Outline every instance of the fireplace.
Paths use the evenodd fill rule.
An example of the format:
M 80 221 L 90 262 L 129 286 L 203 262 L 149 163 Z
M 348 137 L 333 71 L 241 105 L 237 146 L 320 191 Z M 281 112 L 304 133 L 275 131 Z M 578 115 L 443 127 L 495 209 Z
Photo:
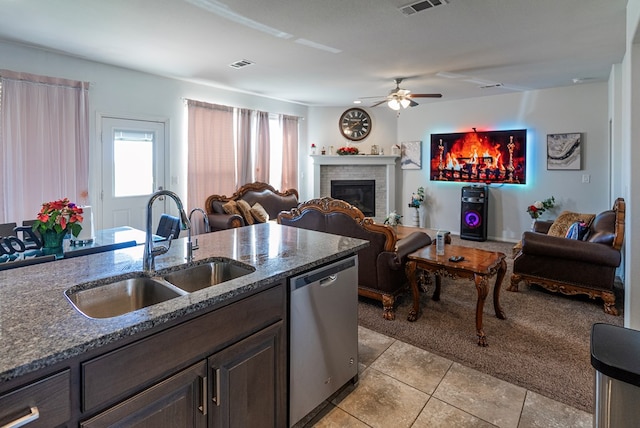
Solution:
M 365 177 L 375 182 L 375 207 L 372 211 L 377 214 L 373 217 L 375 222 L 382 223 L 388 213 L 396 209 L 397 205 L 396 198 L 396 169 L 399 158 L 397 155 L 368 155 L 348 156 L 312 155 L 313 167 L 313 198 L 331 197 L 331 180 L 359 180 Z
M 366 217 L 375 217 L 375 180 L 331 180 L 331 198 L 343 200 L 360 209 Z

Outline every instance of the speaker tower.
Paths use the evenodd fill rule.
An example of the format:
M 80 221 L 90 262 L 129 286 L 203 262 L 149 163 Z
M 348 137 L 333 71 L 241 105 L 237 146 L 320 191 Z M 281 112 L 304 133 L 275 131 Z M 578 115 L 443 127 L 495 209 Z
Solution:
M 487 237 L 488 198 L 488 190 L 487 186 L 466 186 L 462 188 L 461 209 L 461 220 L 460 237 L 463 239 L 478 241 L 486 241 Z

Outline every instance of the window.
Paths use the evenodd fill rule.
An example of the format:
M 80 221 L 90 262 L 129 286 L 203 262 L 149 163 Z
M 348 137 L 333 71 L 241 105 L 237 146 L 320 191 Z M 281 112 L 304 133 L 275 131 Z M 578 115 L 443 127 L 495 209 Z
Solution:
M 199 207 L 211 194 L 230 195 L 241 185 L 255 181 L 265 181 L 280 190 L 297 187 L 297 147 L 298 143 L 297 118 L 258 111 L 217 105 L 191 100 L 187 100 L 188 132 L 188 207 Z
M 88 203 L 88 166 L 89 156 L 88 83 L 38 75 L 0 70 L 0 194 L 2 198 L 0 205 L 0 223 L 34 219 L 40 209 L 42 203 L 67 197 L 75 203 L 84 204 Z
M 120 197 L 144 195 L 148 195 L 154 192 L 153 173 L 153 134 L 141 132 L 117 132 L 114 139 L 114 197 Z

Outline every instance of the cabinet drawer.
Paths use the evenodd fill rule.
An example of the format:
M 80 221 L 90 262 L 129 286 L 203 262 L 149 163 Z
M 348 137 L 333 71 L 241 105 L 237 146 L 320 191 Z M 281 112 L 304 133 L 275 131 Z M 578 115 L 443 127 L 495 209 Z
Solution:
M 218 350 L 284 318 L 285 302 L 285 288 L 282 284 L 277 286 L 146 338 L 81 364 L 82 378 L 82 406 L 84 413 L 128 396 L 175 371 L 179 367 Z
M 70 370 L 66 370 L 57 374 L 35 382 L 4 395 L 0 396 L 0 426 L 5 426 L 21 418 L 33 417 L 33 421 L 27 424 L 28 428 L 57 426 L 66 422 L 70 417 Z

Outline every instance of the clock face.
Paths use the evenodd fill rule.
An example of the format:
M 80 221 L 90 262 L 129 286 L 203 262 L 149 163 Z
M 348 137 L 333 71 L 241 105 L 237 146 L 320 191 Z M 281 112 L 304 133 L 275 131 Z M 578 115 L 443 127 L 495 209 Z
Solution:
M 370 133 L 372 125 L 371 118 L 367 112 L 360 108 L 350 108 L 341 115 L 339 122 L 339 128 L 342 135 L 348 139 L 354 141 L 360 141 L 367 137 Z

